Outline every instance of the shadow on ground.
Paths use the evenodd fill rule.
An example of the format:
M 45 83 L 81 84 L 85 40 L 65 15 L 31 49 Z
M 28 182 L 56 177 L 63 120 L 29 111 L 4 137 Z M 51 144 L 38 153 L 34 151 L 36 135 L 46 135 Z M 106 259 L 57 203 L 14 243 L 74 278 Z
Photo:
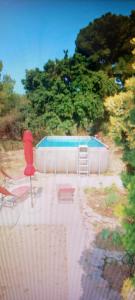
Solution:
M 87 249 L 83 252 L 80 258 L 79 262 L 84 272 L 81 279 L 81 283 L 83 292 L 80 300 L 121 300 L 123 299 L 120 293 L 122 286 L 124 280 L 130 275 L 130 271 L 128 266 L 122 264 L 123 253 L 116 251 L 111 251 L 103 249 L 97 248 L 95 247 L 93 250 Z

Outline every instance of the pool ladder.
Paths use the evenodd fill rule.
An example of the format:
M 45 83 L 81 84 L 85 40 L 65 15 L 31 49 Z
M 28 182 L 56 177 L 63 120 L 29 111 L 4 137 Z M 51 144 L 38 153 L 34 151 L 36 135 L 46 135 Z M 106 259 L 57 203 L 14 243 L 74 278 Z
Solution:
M 82 175 L 80 174 L 88 175 L 89 170 L 88 169 L 88 146 L 86 145 L 80 145 L 78 149 L 78 174 L 79 174 Z

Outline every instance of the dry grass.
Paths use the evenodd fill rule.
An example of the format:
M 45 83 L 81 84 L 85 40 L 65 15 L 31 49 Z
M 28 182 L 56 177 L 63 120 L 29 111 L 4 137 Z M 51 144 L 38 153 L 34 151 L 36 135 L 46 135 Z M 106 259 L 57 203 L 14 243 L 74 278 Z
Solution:
M 23 150 L 15 150 L 17 151 L 0 152 L 0 167 L 2 167 L 9 175 L 13 176 L 18 175 L 23 173 L 25 167 L 25 163 Z M 4 179 L 2 174 L 0 172 L 0 184 L 2 184 Z
M 23 148 L 23 143 L 20 141 L 14 140 L 16 141 L 12 140 L 8 139 L 8 140 L 6 139 L 4 140 L 0 140 L 0 152 L 2 152 L 13 151 L 18 150 Z
M 123 161 L 122 160 L 122 149 L 116 145 L 115 144 L 111 137 L 103 135 L 101 131 L 99 134 L 99 139 L 109 147 L 110 156 L 109 159 L 110 163 L 109 164 L 109 168 L 107 172 L 108 175 L 119 174 L 124 170 L 125 170 L 125 165 Z
M 110 187 L 102 188 L 89 188 L 85 189 L 85 191 L 87 199 L 87 205 L 93 209 L 95 211 L 101 215 L 110 217 L 114 217 L 115 216 L 114 211 L 116 204 L 120 203 L 124 205 L 126 202 L 127 196 L 125 191 L 121 190 L 119 190 L 114 184 Z
M 116 227 L 115 231 L 110 230 L 107 228 L 105 228 L 96 235 L 95 244 L 97 247 L 103 249 L 113 251 L 124 251 L 124 248 L 122 242 L 122 229 L 117 227 Z M 103 232 L 107 232 L 107 234 L 105 237 L 105 233 Z

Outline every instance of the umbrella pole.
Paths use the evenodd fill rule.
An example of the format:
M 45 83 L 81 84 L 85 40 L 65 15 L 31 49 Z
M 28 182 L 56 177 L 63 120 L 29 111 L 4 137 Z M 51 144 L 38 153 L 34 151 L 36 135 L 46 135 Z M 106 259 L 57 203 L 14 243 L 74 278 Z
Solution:
M 33 196 L 32 183 L 32 179 L 30 175 L 30 180 L 31 194 L 31 205 L 32 209 L 34 205 L 33 202 Z

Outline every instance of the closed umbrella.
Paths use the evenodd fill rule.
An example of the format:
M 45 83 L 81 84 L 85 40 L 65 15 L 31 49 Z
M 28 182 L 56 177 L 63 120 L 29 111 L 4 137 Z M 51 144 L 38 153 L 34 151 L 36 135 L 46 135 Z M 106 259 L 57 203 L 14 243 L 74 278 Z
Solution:
M 30 130 L 25 130 L 23 136 L 24 152 L 25 159 L 26 163 L 26 166 L 24 170 L 24 174 L 27 176 L 30 176 L 31 193 L 31 205 L 33 208 L 33 198 L 32 187 L 32 183 L 31 176 L 33 176 L 35 172 L 35 168 L 33 164 L 33 138 L 32 134 Z

